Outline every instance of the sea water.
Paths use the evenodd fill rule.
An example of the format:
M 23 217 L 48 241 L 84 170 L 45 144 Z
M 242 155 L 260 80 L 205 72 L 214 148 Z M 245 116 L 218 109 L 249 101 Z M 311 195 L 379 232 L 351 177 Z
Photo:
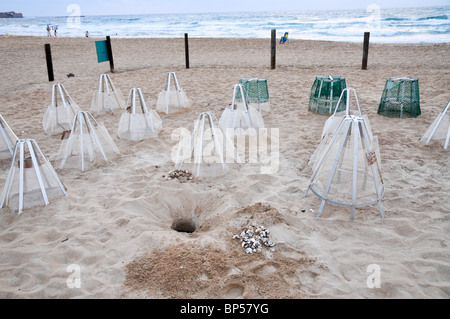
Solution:
M 57 27 L 58 37 L 84 37 L 87 30 L 91 37 L 102 37 L 106 36 L 131 38 L 144 37 L 166 38 L 181 37 L 186 33 L 191 37 L 269 38 L 272 29 L 276 29 L 278 37 L 289 31 L 289 39 L 296 39 L 361 42 L 365 31 L 371 32 L 369 41 L 381 43 L 435 43 L 450 42 L 450 6 L 385 9 L 375 5 L 370 5 L 366 9 L 360 10 L 283 11 L 273 12 L 250 12 L 183 14 L 155 14 L 133 15 L 88 16 L 4 18 L 0 20 L 0 34 L 38 36 L 47 36 L 46 26 Z

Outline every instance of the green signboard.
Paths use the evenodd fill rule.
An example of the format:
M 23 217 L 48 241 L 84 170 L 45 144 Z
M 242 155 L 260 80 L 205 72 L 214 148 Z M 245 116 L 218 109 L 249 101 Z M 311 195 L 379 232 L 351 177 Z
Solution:
M 109 60 L 106 42 L 106 40 L 102 40 L 104 41 L 97 41 L 95 42 L 96 46 L 97 57 L 98 59 L 98 63 L 104 62 Z

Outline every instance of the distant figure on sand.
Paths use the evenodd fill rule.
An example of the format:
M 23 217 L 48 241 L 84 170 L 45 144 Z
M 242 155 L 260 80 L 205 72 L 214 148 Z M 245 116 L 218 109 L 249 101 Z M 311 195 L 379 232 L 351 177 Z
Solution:
M 54 29 L 54 36 L 57 37 L 57 32 L 58 26 L 55 26 Z
M 51 33 L 50 30 L 51 30 L 49 25 L 48 24 L 46 28 L 47 32 L 47 36 L 50 37 L 51 37 Z
M 85 36 L 88 37 L 89 37 L 89 33 L 90 32 L 86 31 Z

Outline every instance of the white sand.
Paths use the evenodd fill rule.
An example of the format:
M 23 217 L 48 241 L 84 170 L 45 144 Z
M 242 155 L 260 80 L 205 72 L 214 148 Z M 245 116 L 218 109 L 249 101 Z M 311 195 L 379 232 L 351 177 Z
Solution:
M 0 298 L 224 298 L 448 298 L 450 294 L 449 240 L 450 226 L 450 167 L 449 152 L 438 146 L 423 146 L 418 140 L 448 102 L 450 87 L 450 44 L 370 44 L 368 70 L 361 71 L 362 44 L 291 40 L 286 45 L 277 45 L 277 69 L 270 70 L 270 39 L 190 39 L 190 70 L 184 66 L 184 39 L 175 39 L 112 39 L 116 71 L 110 78 L 126 95 L 131 87 L 141 87 L 152 109 L 170 71 L 174 71 L 194 107 L 189 111 L 173 115 L 162 115 L 163 129 L 158 138 L 137 142 L 118 140 L 116 134 L 120 113 L 96 116 L 106 126 L 121 152 L 120 156 L 106 164 L 83 173 L 79 171 L 57 171 L 70 195 L 42 207 L 26 210 L 19 217 L 5 208 L 0 211 Z M 306 164 L 318 144 L 326 117 L 308 112 L 309 92 L 316 75 L 344 75 L 348 86 L 356 89 L 364 115 L 368 115 L 373 132 L 379 139 L 385 190 L 384 207 L 385 219 L 380 218 L 377 205 L 357 210 L 354 222 L 349 220 L 350 209 L 328 205 L 319 219 L 310 210 L 318 211 L 320 200 L 312 194 L 304 197 L 312 171 Z M 232 170 L 225 178 L 204 178 L 185 183 L 163 178 L 173 167 L 171 152 L 177 141 L 172 139 L 173 130 L 182 127 L 192 130 L 194 120 L 201 111 L 211 111 L 218 117 L 231 100 L 233 86 L 240 79 L 250 77 L 267 78 L 272 110 L 264 118 L 266 127 L 280 129 L 280 165 L 276 174 L 258 174 L 243 168 Z M 46 136 L 42 128 L 42 117 L 50 98 L 52 81 L 48 83 L 43 43 L 51 43 L 56 83 L 61 82 L 82 109 L 88 110 L 101 73 L 109 72 L 109 63 L 97 63 L 94 39 L 55 39 L 24 37 L 1 37 L 0 42 L 0 112 L 19 137 L 35 139 L 50 159 L 55 157 L 61 142 L 59 136 Z M 419 78 L 422 115 L 412 119 L 391 119 L 376 114 L 386 77 L 409 76 Z M 273 252 L 267 249 L 260 254 L 246 255 L 233 235 L 252 222 L 264 223 L 276 245 Z M 170 226 L 178 218 L 188 218 L 196 222 L 197 230 L 191 234 L 174 231 Z M 372 264 L 380 265 L 380 288 L 367 288 L 368 268 Z M 69 288 L 66 281 L 73 273 L 70 264 L 79 267 L 80 288 Z M 0 185 L 4 185 L 10 161 L 2 160 Z

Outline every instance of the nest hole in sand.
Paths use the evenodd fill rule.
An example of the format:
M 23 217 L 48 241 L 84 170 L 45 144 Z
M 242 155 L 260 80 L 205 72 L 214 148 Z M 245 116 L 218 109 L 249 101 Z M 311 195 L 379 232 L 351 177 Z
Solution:
M 194 218 L 186 217 L 182 217 L 184 218 L 179 218 L 174 220 L 172 224 L 171 228 L 176 231 L 179 232 L 193 233 L 197 228 L 197 223 L 192 219 Z

